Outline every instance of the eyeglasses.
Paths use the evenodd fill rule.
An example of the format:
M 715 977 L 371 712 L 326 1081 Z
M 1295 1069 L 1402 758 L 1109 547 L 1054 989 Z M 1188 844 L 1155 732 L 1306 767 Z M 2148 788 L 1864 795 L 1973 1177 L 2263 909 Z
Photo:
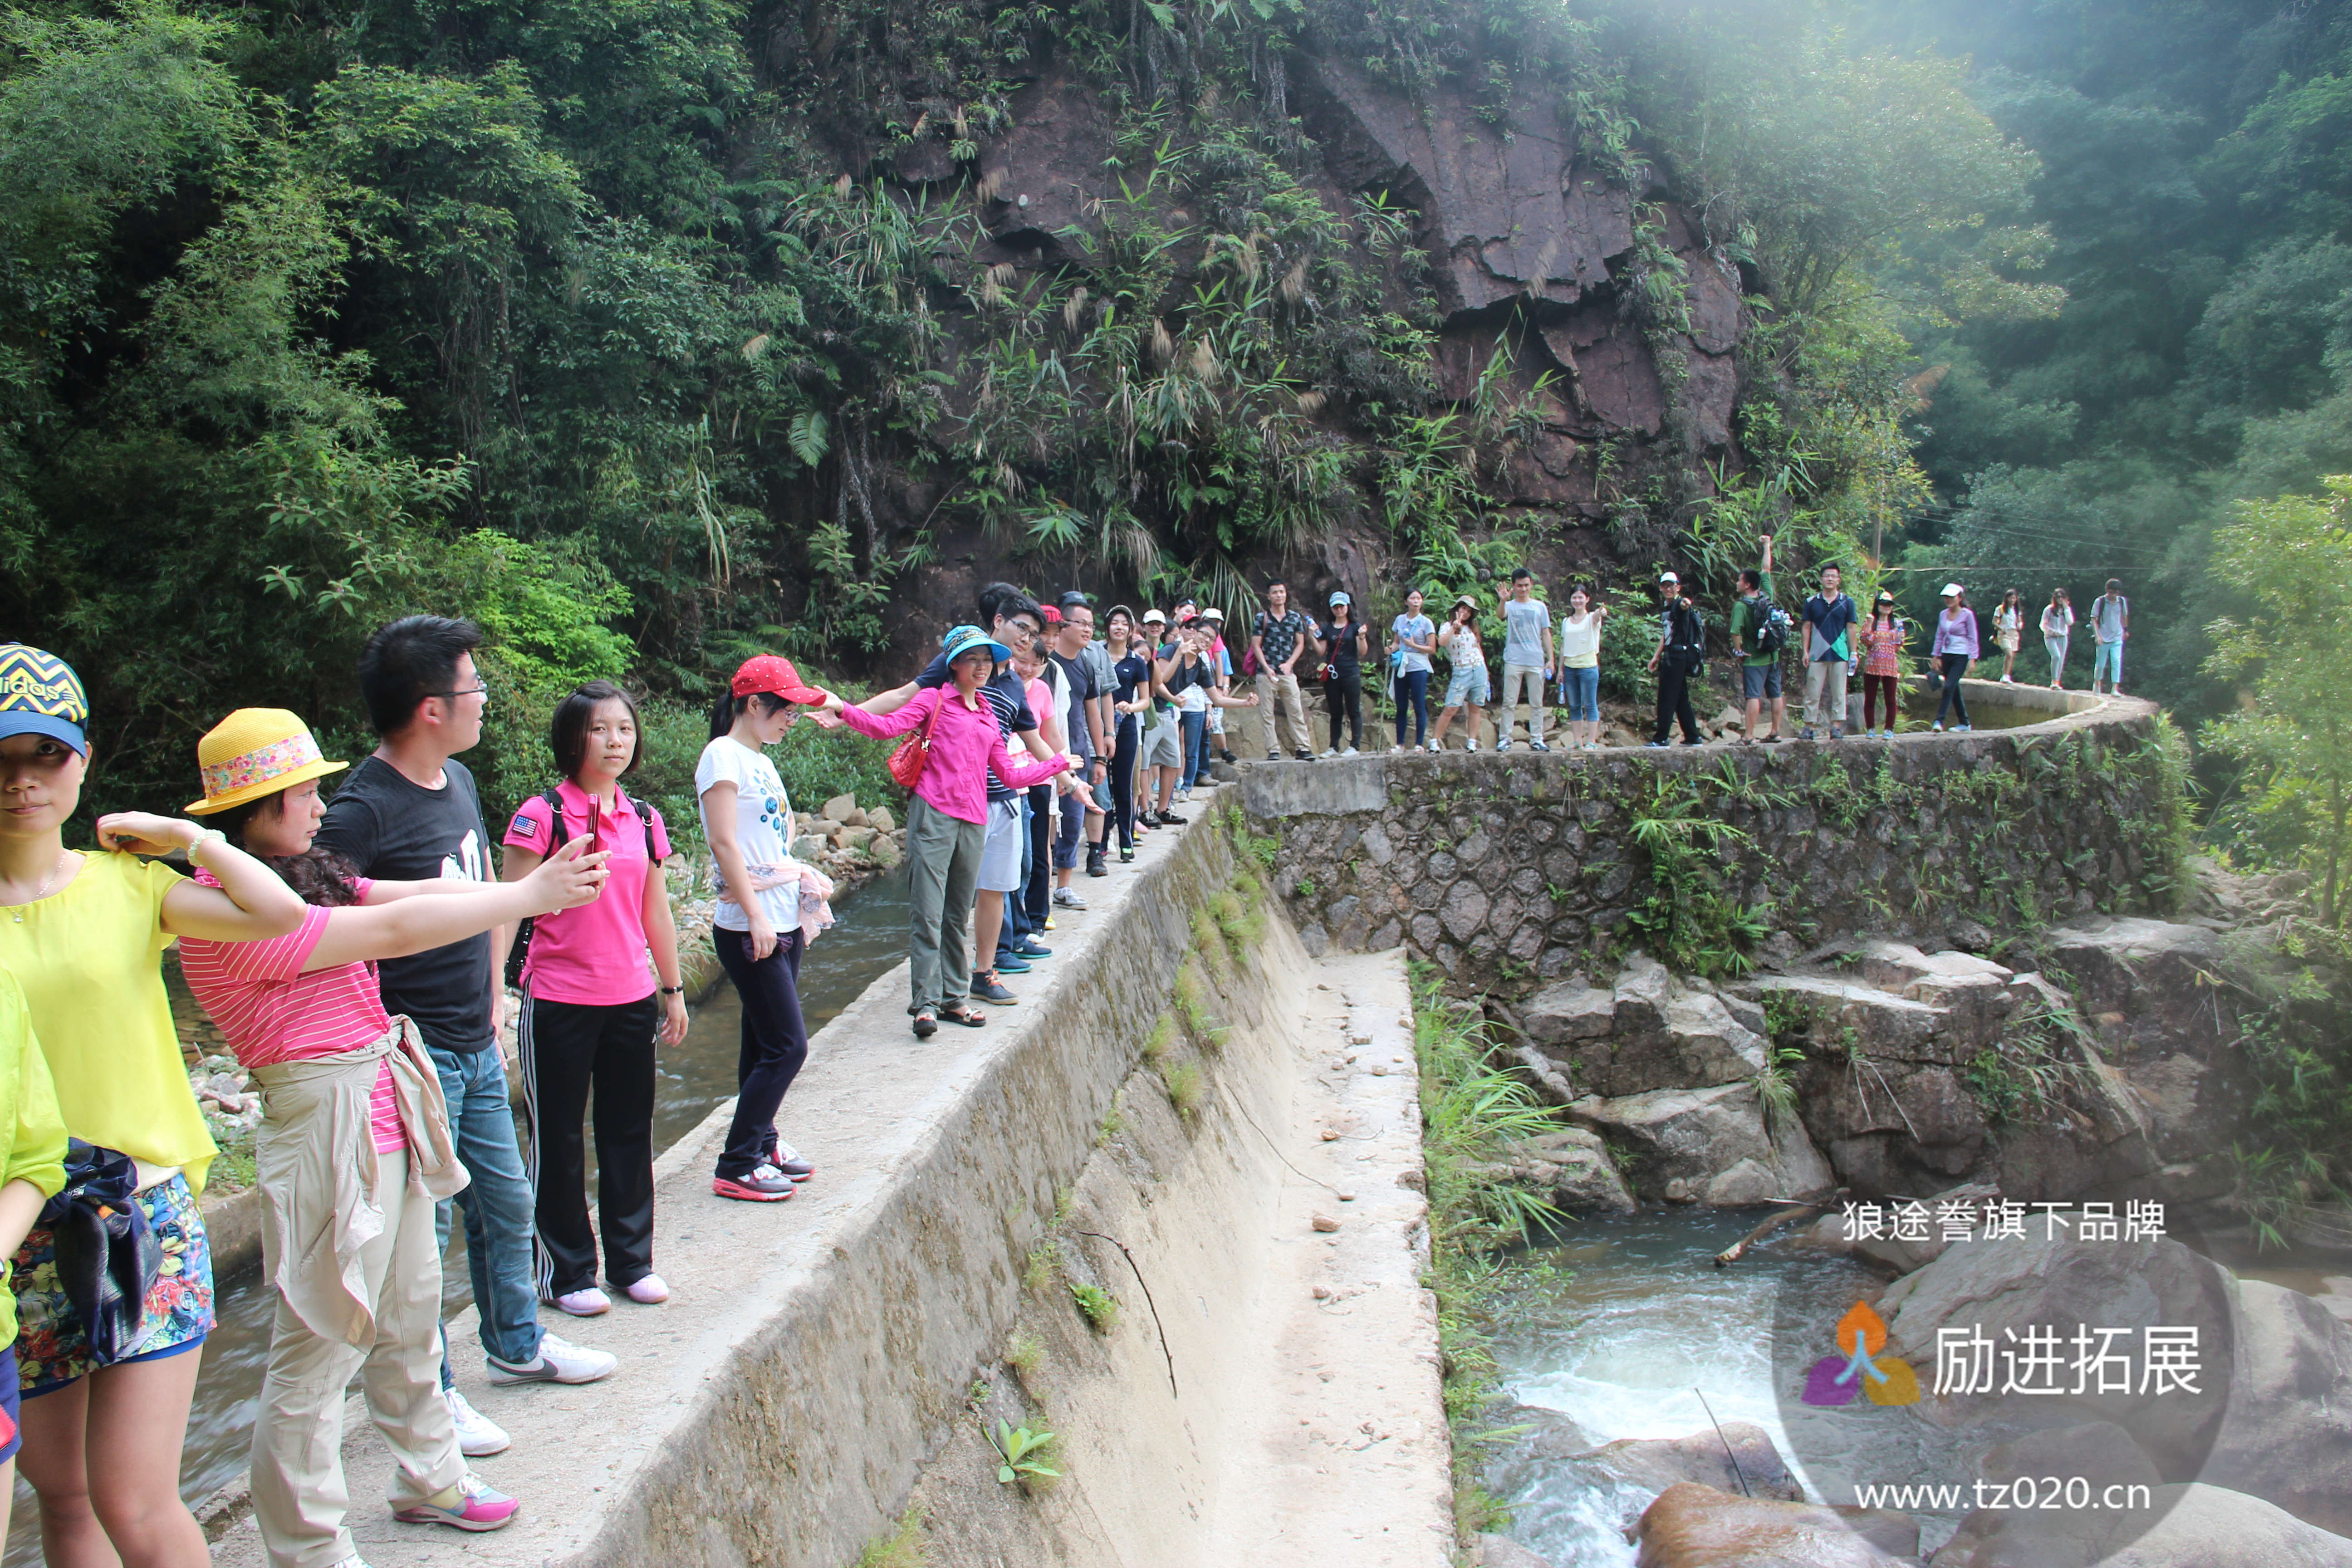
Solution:
M 450 699 L 469 695 L 487 694 L 487 684 L 478 684 L 475 687 L 448 690 L 427 692 L 425 696 Z

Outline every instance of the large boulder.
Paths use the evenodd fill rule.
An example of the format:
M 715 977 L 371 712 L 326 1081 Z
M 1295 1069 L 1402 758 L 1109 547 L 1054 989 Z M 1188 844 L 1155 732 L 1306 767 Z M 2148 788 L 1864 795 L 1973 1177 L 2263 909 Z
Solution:
M 1521 1011 L 1527 1038 L 1539 1047 L 1555 1047 L 1570 1042 L 1607 1037 L 1613 1032 L 1615 996 L 1613 991 L 1589 986 L 1580 977 L 1548 987 L 1531 998 Z
M 1948 1382 L 1938 1372 L 1985 1376 L 1990 1389 L 1948 1386 L 1916 1407 L 1926 1418 L 1948 1426 L 2005 1421 L 2026 1430 L 2102 1420 L 2125 1427 L 2168 1477 L 2199 1476 L 2230 1405 L 2238 1284 L 2228 1271 L 2171 1239 L 2101 1240 L 2044 1239 L 2049 1223 L 2037 1214 L 2027 1220 L 2028 1237 L 1957 1241 L 1932 1262 L 1890 1285 L 1876 1308 L 1888 1324 L 1888 1352 L 1918 1370 L 1924 1393 Z M 2146 1329 L 2194 1328 L 2200 1372 L 2193 1389 L 2169 1387 L 2144 1377 Z M 2126 1358 L 2120 1389 L 2074 1376 L 2075 1337 L 2084 1327 L 2123 1331 L 2120 1339 L 2094 1346 Z M 1987 1348 L 1939 1363 L 1939 1332 L 1947 1329 Z M 2004 1358 L 2034 1355 L 2035 1336 L 2056 1333 L 2042 1344 L 2060 1364 Z M 2017 1392 L 2001 1393 L 2021 1366 Z M 2056 1392 L 2028 1392 L 2055 1380 Z
M 1658 1089 L 1710 1086 L 1753 1079 L 1765 1067 L 1765 1041 L 1738 1022 L 1725 1004 L 1714 994 L 1669 984 L 1654 1006 L 1638 994 L 1633 1001 L 1622 978 L 1613 1006 L 1618 1030 L 1609 1037 L 1567 1041 L 1549 1051 L 1580 1088 L 1606 1096 L 1623 1096 Z M 1633 1022 L 1654 1015 L 1654 1025 Z
M 1515 1143 L 1499 1169 L 1490 1165 L 1483 1169 L 1541 1194 L 1567 1213 L 1631 1213 L 1639 1206 L 1612 1162 L 1600 1136 L 1585 1127 L 1567 1127 Z
M 2352 1536 L 2352 1330 L 2310 1296 L 2268 1282 L 2246 1279 L 2237 1282 L 2234 1367 L 2228 1411 L 2220 1436 L 2197 1479 L 2261 1498 L 2311 1523 L 2341 1536 Z
M 2258 1498 L 2207 1483 L 2160 1484 L 2150 1489 L 2147 1506 L 2123 1512 L 2032 1510 L 2028 1512 L 1977 1510 L 1932 1560 L 1933 1568 L 2352 1568 L 2352 1540 L 2319 1529 Z
M 2180 1484 L 2157 1488 L 2150 1500 L 2157 1523 L 2137 1538 L 2114 1543 L 2101 1568 L 2352 1568 L 2352 1541 L 2300 1521 L 2263 1500 L 2209 1484 Z
M 1638 1568 L 1885 1568 L 1916 1559 L 1919 1528 L 1908 1516 L 1892 1511 L 1748 1498 L 1685 1480 L 1667 1488 L 1643 1514 L 1639 1525 Z
M 2043 956 L 2069 977 L 2078 1001 L 2088 1012 L 2161 1010 L 2196 1002 L 2224 962 L 2221 937 L 2209 927 L 2137 918 L 2115 918 L 2050 931 L 2039 943 Z
M 1615 982 L 1612 1005 L 1613 1034 L 1630 1042 L 1645 1041 L 1664 1033 L 1672 977 L 1664 965 L 1643 952 L 1631 953 Z
M 1665 1089 L 1622 1097 L 1586 1097 L 1567 1106 L 1569 1118 L 1628 1152 L 1635 1194 L 1647 1199 L 1735 1206 L 1826 1194 L 1835 1185 L 1829 1166 L 1799 1125 L 1769 1125 L 1756 1085 L 1752 1081 L 1685 1089 Z
M 1478 1554 L 1475 1560 L 1484 1568 L 1553 1568 L 1549 1561 L 1507 1537 L 1493 1533 L 1485 1533 L 1477 1537 Z
M 1622 1482 L 1660 1492 L 1679 1481 L 1693 1481 L 1727 1493 L 1741 1492 L 1790 1501 L 1803 1500 L 1803 1489 L 1788 1469 L 1767 1430 L 1751 1423 L 1734 1421 L 1715 1428 L 1672 1439 L 1622 1439 L 1573 1457 Z
M 1991 1505 L 1975 1508 L 1933 1560 L 1938 1568 L 1982 1568 L 2029 1563 L 2042 1568 L 2090 1568 L 2107 1550 L 2114 1523 L 2097 1508 L 2039 1507 L 2050 1481 L 2063 1487 L 2077 1478 L 2089 1489 L 2077 1501 L 2128 1500 L 2131 1494 L 2109 1492 L 2110 1487 L 2160 1487 L 2162 1473 L 2124 1429 L 2109 1422 L 2093 1422 L 2043 1430 L 1992 1447 L 1979 1466 L 1979 1478 L 1994 1490 L 1979 1489 L 1972 1494 Z M 2027 1484 L 2027 1496 L 2016 1489 L 2021 1479 Z M 2062 1505 L 2067 1500 L 2062 1489 L 2055 1500 Z
M 1768 976 L 1759 986 L 1765 1009 L 1797 1020 L 1810 1048 L 1829 1055 L 1858 1054 L 1889 1060 L 1956 1062 L 1958 1058 L 1945 1035 L 1948 1015 L 1928 1004 L 1897 996 L 1876 987 L 1812 974 Z

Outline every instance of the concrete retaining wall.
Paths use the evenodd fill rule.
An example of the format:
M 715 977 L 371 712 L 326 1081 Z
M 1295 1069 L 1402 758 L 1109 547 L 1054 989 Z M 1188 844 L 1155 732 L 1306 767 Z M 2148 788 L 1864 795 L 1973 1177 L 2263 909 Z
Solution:
M 514 1527 L 468 1541 L 467 1560 L 484 1563 L 839 1567 L 881 1533 L 958 1419 L 975 1373 L 997 1360 L 1022 1302 L 1024 1262 L 1090 1157 L 1114 1094 L 1135 1070 L 1152 1022 L 1168 1005 L 1180 964 L 1200 946 L 1192 927 L 1236 868 L 1232 837 L 1211 823 L 1153 836 L 1130 870 L 1087 887 L 1094 910 L 1063 916 L 1051 963 L 1015 981 L 1022 999 L 976 1032 L 948 1026 L 928 1043 L 908 1032 L 903 966 L 818 1033 L 781 1119 L 784 1135 L 818 1162 L 818 1175 L 791 1204 L 748 1205 L 714 1198 L 708 1183 L 727 1106 L 658 1162 L 656 1263 L 674 1294 L 659 1310 L 618 1304 L 611 1314 L 560 1331 L 624 1358 L 620 1373 L 594 1385 L 491 1388 L 484 1378 L 469 1311 L 449 1326 L 460 1388 L 516 1438 L 513 1450 L 478 1467 L 526 1507 Z M 447 1539 L 392 1524 L 379 1507 L 362 1500 L 350 1517 L 362 1554 L 378 1568 L 446 1560 Z M 352 1406 L 343 1452 L 355 1500 L 384 1496 L 390 1460 Z M 218 1563 L 259 1563 L 257 1532 L 228 1510 L 219 1521 Z M 1264 966 L 1243 965 L 1235 1005 L 1276 1023 Z
M 1745 836 L 1722 848 L 1720 895 L 1764 916 L 1784 956 L 1856 931 L 1976 947 L 2028 921 L 2053 923 L 2091 912 L 2154 913 L 2168 908 L 2183 850 L 2179 754 L 2154 704 L 1970 681 L 1971 702 L 2070 709 L 2019 729 L 1822 742 L 1563 752 L 1406 754 L 1241 766 L 1237 795 L 1254 824 L 1282 837 L 1276 880 L 1309 952 L 1405 944 L 1445 971 L 1457 989 L 1528 990 L 1643 937 L 1628 918 L 1663 892 L 1633 830 L 1641 818 L 1724 823 Z

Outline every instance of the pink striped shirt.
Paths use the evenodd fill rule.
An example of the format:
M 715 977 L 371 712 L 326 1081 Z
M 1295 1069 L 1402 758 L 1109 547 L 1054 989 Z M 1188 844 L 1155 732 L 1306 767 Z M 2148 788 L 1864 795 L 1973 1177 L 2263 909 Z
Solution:
M 390 1030 L 373 965 L 362 962 L 303 973 L 303 968 L 325 931 L 331 910 L 312 905 L 298 931 L 278 939 L 230 943 L 185 937 L 181 942 L 181 963 L 191 990 L 226 1037 L 237 1060 L 247 1068 L 331 1056 L 372 1043 Z M 380 1070 L 371 1099 L 371 1122 L 377 1152 L 393 1152 L 406 1148 L 388 1065 Z M 216 887 L 218 881 L 199 868 L 196 880 Z M 357 885 L 362 896 L 373 884 L 362 879 Z
M 1006 753 L 995 709 L 983 698 L 976 698 L 977 709 L 967 707 L 952 685 L 924 689 L 894 713 L 878 716 L 852 706 L 842 713 L 848 727 L 865 735 L 885 738 L 904 734 L 923 724 L 936 707 L 941 712 L 932 733 L 929 758 L 913 792 L 945 815 L 971 823 L 987 821 L 987 777 L 992 769 L 1005 785 L 1024 789 L 1067 771 L 1067 758 L 1058 756 L 1049 763 L 1019 763 Z

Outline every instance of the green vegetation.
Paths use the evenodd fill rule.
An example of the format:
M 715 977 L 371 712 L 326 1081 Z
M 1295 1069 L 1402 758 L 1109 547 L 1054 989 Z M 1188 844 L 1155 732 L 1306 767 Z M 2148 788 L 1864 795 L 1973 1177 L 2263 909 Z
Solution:
M 1206 1093 L 1205 1079 L 1202 1069 L 1197 1063 L 1163 1062 L 1160 1068 L 1160 1078 L 1171 1105 L 1187 1123 L 1196 1118 Z
M 2209 627 L 2215 647 L 2209 669 L 2246 682 L 2244 705 L 2210 724 L 2207 737 L 2217 752 L 2242 759 L 2250 768 L 2242 796 L 2249 824 L 2274 849 L 2292 856 L 2299 846 L 2320 868 L 2320 918 L 2341 930 L 2348 911 L 2342 887 L 2352 807 L 2352 721 L 2340 705 L 2343 632 L 2352 597 L 2352 475 L 2327 479 L 2325 497 L 2238 502 L 2236 520 L 2214 536 L 2214 575 L 2253 600 L 2257 620 L 2248 626 L 2224 617 Z
M 2300 1226 L 2323 1206 L 2334 1205 L 2339 1217 L 2352 1194 L 2352 1064 L 2341 1026 L 2345 998 L 2352 995 L 2352 946 L 2339 931 L 2290 919 L 2270 942 L 2245 933 L 2237 937 L 2223 973 L 2242 1031 L 2243 1058 L 2254 1084 L 2242 1122 L 2247 1131 L 2234 1149 L 2240 1181 L 2235 1197 L 2265 1246 L 2286 1247 Z
M 1655 955 L 1672 969 L 1706 974 L 1743 973 L 1752 967 L 1745 951 L 1771 930 L 1769 903 L 1751 907 L 1739 901 L 1723 866 L 1725 859 L 1752 843 L 1749 835 L 1712 815 L 1707 799 L 1674 776 L 1660 773 L 1650 782 L 1650 797 L 1631 821 L 1634 842 L 1649 858 L 1651 889 L 1641 905 L 1628 911 L 1627 922 L 1645 934 Z
M 1434 969 L 1416 963 L 1413 973 L 1415 1050 L 1420 1074 L 1432 1255 L 1428 1283 L 1438 1300 L 1444 1402 L 1454 1436 L 1455 1523 L 1464 1540 L 1507 1521 L 1500 1507 L 1477 1483 L 1477 1471 L 1497 1434 L 1485 1425 L 1484 1410 L 1496 1397 L 1498 1378 L 1488 1327 L 1519 1269 L 1504 1251 L 1558 1214 L 1535 1194 L 1495 1180 L 1486 1168 L 1507 1154 L 1510 1143 L 1549 1130 L 1555 1124 L 1522 1079 L 1489 1060 L 1493 1046 L 1486 1022 L 1473 1006 L 1445 997 Z
M 889 1534 L 866 1544 L 855 1562 L 854 1568 L 925 1568 L 929 1561 L 923 1532 L 924 1513 L 920 1504 L 911 1504 Z
M 1096 1332 L 1108 1335 L 1116 1328 L 1119 1316 L 1119 1306 L 1115 1297 L 1098 1286 L 1076 1280 L 1068 1282 L 1068 1290 L 1075 1304 Z
M 1034 1431 L 1025 1425 L 1015 1426 L 1000 1418 L 994 1427 L 992 1441 L 1001 1459 L 996 1477 L 1001 1485 L 1021 1484 L 1026 1490 L 1058 1479 L 1062 1473 L 1046 1461 L 1054 1457 L 1052 1451 L 1059 1436 L 1051 1431 Z

